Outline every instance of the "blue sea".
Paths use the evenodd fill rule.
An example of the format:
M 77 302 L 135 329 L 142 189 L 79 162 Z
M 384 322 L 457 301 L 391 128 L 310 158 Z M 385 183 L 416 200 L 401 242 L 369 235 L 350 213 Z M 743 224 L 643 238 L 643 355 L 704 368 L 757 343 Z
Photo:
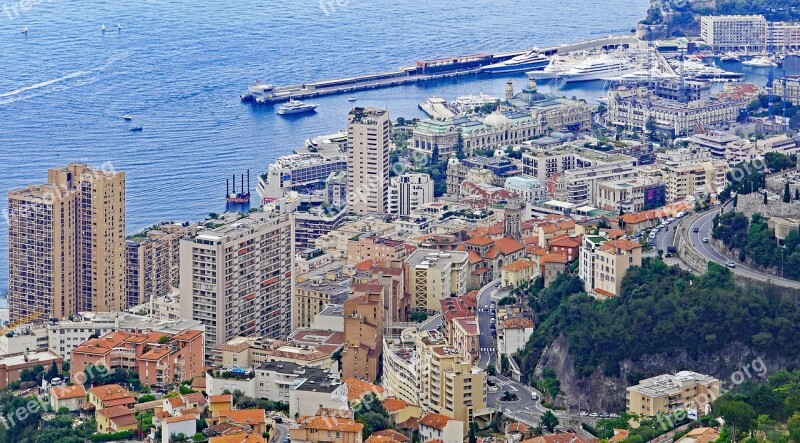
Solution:
M 0 0 L 0 191 L 46 181 L 46 168 L 75 161 L 96 165 L 108 164 L 127 173 L 127 230 L 132 233 L 160 220 L 198 220 L 210 212 L 224 210 L 225 178 L 248 169 L 261 173 L 274 158 L 289 153 L 308 137 L 342 129 L 350 106 L 345 96 L 320 97 L 317 115 L 289 118 L 276 117 L 274 107 L 255 108 L 240 102 L 239 96 L 255 78 L 280 85 L 396 69 L 423 58 L 522 49 L 628 32 L 645 14 L 649 0 L 564 1 L 460 0 L 421 2 L 414 0 L 326 0 L 324 9 L 314 0 L 281 0 L 246 2 L 219 0 L 117 2 L 89 0 L 31 0 L 23 2 Z M 505 83 L 510 77 L 518 89 L 525 84 L 524 75 L 467 78 L 358 93 L 358 104 L 386 107 L 394 117 L 423 117 L 416 105 L 433 95 L 449 98 L 481 91 L 502 97 Z M 0 230 L 0 288 L 7 287 L 7 226 L 4 218 Z M 593 99 L 599 96 L 602 85 L 563 91 L 564 95 Z M 143 126 L 143 132 L 128 132 L 131 124 Z M 122 121 L 125 114 L 133 115 L 133 123 Z M 1 198 L 0 209 L 5 212 L 7 201 Z

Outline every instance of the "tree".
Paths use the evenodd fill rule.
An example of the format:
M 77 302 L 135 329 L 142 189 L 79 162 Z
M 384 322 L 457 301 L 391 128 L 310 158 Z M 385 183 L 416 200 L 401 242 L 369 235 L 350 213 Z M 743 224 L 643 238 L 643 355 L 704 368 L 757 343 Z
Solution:
M 431 165 L 435 165 L 439 160 L 439 148 L 437 143 L 434 143 L 432 150 L 430 159 L 430 163 Z
M 490 376 L 495 376 L 496 374 L 496 368 L 493 364 L 489 364 L 486 369 L 487 374 Z
M 542 426 L 548 430 L 549 432 L 553 432 L 555 428 L 559 425 L 559 420 L 552 411 L 548 409 L 541 417 L 540 419 Z
M 789 185 L 788 180 L 785 184 L 784 190 L 783 197 L 782 201 L 785 203 L 789 203 L 791 201 L 791 197 Z
M 410 320 L 414 322 L 422 322 L 426 320 L 427 318 L 427 313 L 424 311 L 414 311 L 416 312 L 412 312 L 410 316 Z
M 790 440 L 794 443 L 800 442 L 800 412 L 795 412 L 789 419 L 787 424 Z
M 733 427 L 734 431 L 734 435 L 737 430 L 741 432 L 746 432 L 751 429 L 754 421 L 757 415 L 753 407 L 743 401 L 735 400 L 721 402 L 717 407 L 718 415 L 722 416 L 729 425 Z
M 49 381 L 59 376 L 59 372 L 56 363 L 52 363 L 46 375 L 46 379 Z
M 475 422 L 470 422 L 469 427 L 469 432 L 468 443 L 477 443 L 476 432 L 476 428 L 477 426 Z
M 457 137 L 454 149 L 455 151 L 456 157 L 458 160 L 462 160 L 467 157 L 464 153 L 464 145 L 463 134 L 460 126 L 457 130 Z
M 647 121 L 645 127 L 645 128 L 648 132 L 651 135 L 655 133 L 657 129 L 657 126 L 656 121 L 654 116 L 650 116 Z
M 766 190 L 763 194 L 763 201 L 764 205 L 767 205 L 768 203 L 768 196 Z
M 732 204 L 734 209 L 737 207 L 738 203 L 738 194 L 734 195 L 734 196 Z

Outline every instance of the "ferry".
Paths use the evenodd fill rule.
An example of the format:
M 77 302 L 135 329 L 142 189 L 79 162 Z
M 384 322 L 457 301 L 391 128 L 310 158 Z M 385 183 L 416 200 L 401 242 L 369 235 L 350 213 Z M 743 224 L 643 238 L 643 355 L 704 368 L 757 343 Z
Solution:
M 280 106 L 276 114 L 283 115 L 302 113 L 315 112 L 315 109 L 320 105 L 316 104 L 308 104 L 291 98 L 288 102 Z
M 494 74 L 499 73 L 504 73 L 523 72 L 528 70 L 532 70 L 545 67 L 549 64 L 549 58 L 543 54 L 536 48 L 532 50 L 505 61 L 485 66 L 481 68 L 481 72 Z
M 590 57 L 579 63 L 570 69 L 558 74 L 557 79 L 568 83 L 575 82 L 612 79 L 627 74 L 635 72 L 636 70 L 629 60 L 621 57 L 602 55 L 595 57 Z

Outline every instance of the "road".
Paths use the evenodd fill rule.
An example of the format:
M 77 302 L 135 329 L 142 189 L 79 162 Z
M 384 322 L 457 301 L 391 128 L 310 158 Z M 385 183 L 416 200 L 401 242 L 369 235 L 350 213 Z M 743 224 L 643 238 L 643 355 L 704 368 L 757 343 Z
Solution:
M 278 443 L 283 443 L 284 439 L 288 436 L 289 429 L 288 424 L 284 423 L 280 424 L 276 423 L 274 424 L 276 432 L 271 442 Z
M 666 229 L 660 229 L 656 235 L 654 241 L 654 247 L 648 252 L 643 255 L 645 256 L 656 257 L 659 250 L 663 252 L 662 259 L 669 266 L 677 265 L 683 269 L 691 271 L 691 268 L 686 265 L 682 260 L 676 256 L 670 257 L 666 257 L 667 246 L 676 246 L 675 239 L 675 233 L 678 221 L 673 221 L 667 225 Z
M 704 243 L 701 239 L 706 238 L 711 239 L 711 232 L 714 217 L 720 212 L 718 208 L 701 215 L 690 224 L 688 232 L 691 246 L 699 253 L 707 259 L 723 265 L 731 259 L 719 252 L 711 243 Z M 742 263 L 734 260 L 736 267 L 731 270 L 736 274 L 752 279 L 760 281 L 769 281 L 774 284 L 795 289 L 800 289 L 800 282 L 779 277 L 748 267 Z M 696 227 L 699 232 L 693 232 Z

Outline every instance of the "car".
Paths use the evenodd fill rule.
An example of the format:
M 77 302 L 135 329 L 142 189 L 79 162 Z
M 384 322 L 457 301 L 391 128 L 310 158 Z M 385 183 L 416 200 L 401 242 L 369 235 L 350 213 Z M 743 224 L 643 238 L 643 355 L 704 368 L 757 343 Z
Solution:
M 484 305 L 483 308 L 484 310 L 488 310 L 489 309 L 489 305 Z
M 704 243 L 708 243 L 708 239 L 709 238 L 705 237 L 703 239 L 702 237 L 702 242 Z
M 724 264 L 729 268 L 735 268 L 736 266 L 736 264 L 732 261 L 728 261 Z
M 499 388 L 496 386 L 491 386 L 487 388 L 488 392 L 493 393 L 499 392 Z
M 494 285 L 495 287 L 499 287 L 501 283 L 500 281 L 496 282 Z
M 275 423 L 283 423 L 283 418 L 280 416 L 273 416 L 272 418 Z
M 675 218 L 669 218 L 667 221 L 667 223 L 671 223 L 671 222 L 675 221 Z
M 693 227 L 692 230 L 693 233 L 697 233 L 699 232 L 699 228 L 697 227 Z
M 598 414 L 596 413 L 590 413 L 589 416 L 592 417 L 598 417 Z

